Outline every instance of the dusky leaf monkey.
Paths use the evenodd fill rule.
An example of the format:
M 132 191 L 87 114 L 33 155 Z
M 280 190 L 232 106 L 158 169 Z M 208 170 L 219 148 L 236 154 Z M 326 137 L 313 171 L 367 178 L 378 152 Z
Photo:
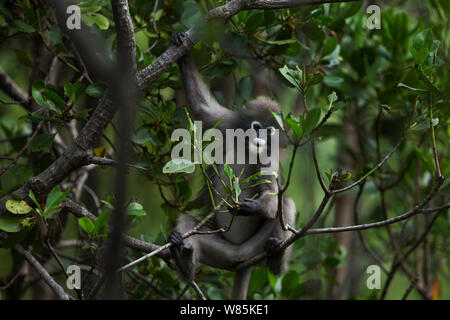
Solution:
M 176 230 L 168 237 L 172 245 L 170 251 L 181 274 L 188 279 L 194 279 L 196 262 L 200 262 L 213 267 L 232 270 L 236 265 L 264 251 L 273 252 L 277 245 L 289 236 L 289 231 L 284 231 L 278 218 L 278 188 L 276 179 L 272 174 L 259 177 L 270 181 L 242 191 L 239 197 L 239 205 L 234 220 L 227 232 L 204 235 L 195 235 L 183 240 L 182 234 L 191 230 L 200 222 L 186 213 L 177 220 Z M 185 54 L 178 62 L 185 95 L 187 99 L 189 112 L 194 119 L 202 121 L 204 127 L 212 127 L 223 117 L 223 121 L 216 127 L 225 134 L 225 129 L 259 129 L 268 128 L 271 133 L 275 128 L 281 129 L 269 111 L 280 112 L 279 105 L 268 98 L 261 98 L 248 102 L 244 107 L 231 110 L 220 105 L 202 80 L 190 56 Z M 246 299 L 252 267 L 236 271 L 232 295 L 232 299 Z M 268 257 L 267 264 L 271 272 L 279 274 L 287 269 L 292 247 Z M 283 196 L 283 215 L 285 223 L 294 226 L 296 214 L 295 204 L 291 198 Z M 234 164 L 230 165 L 236 175 L 242 172 L 241 180 L 261 170 L 261 164 L 256 164 Z M 228 226 L 232 218 L 232 212 L 216 213 L 211 228 L 206 226 L 199 230 L 212 230 Z M 270 148 L 270 133 L 265 140 L 258 136 L 246 145 L 246 152 L 258 152 L 264 148 Z M 227 197 L 219 177 L 211 171 L 210 178 L 213 186 L 223 197 Z M 181 45 L 187 34 L 181 33 L 172 37 L 172 42 L 177 45 Z M 222 165 L 218 164 L 217 169 L 223 180 L 227 181 Z M 285 147 L 287 143 L 287 136 L 280 135 L 280 146 Z M 214 194 L 216 203 L 220 202 L 221 198 Z M 275 170 L 279 174 L 278 157 Z M 205 205 L 212 202 L 205 199 Z M 212 204 L 207 210 L 212 210 Z M 223 153 L 227 153 L 226 146 Z

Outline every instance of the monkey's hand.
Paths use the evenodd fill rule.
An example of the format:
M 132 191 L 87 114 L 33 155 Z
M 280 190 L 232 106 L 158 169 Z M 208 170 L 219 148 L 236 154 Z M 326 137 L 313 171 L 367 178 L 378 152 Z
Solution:
M 182 32 L 172 35 L 171 39 L 171 43 L 177 46 L 181 46 L 187 37 L 187 33 L 183 32 Z
M 261 209 L 261 200 L 259 199 L 253 199 L 247 198 L 241 203 L 239 203 L 239 206 L 237 215 L 243 216 L 247 216 L 260 215 Z
M 170 251 L 180 272 L 185 278 L 190 279 L 194 279 L 195 270 L 195 266 L 192 261 L 193 253 L 193 248 L 191 244 L 185 243 L 181 234 L 177 231 L 173 231 L 168 238 L 168 242 L 172 244 Z
M 282 239 L 275 237 L 269 237 L 265 245 L 264 249 L 268 254 L 272 254 L 283 241 Z

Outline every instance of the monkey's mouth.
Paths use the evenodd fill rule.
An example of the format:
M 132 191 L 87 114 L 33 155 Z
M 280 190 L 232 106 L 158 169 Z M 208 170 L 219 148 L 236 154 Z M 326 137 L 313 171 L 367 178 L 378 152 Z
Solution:
M 260 154 L 265 150 L 266 146 L 266 141 L 262 139 L 257 138 L 255 139 L 249 143 L 249 148 L 250 152 L 258 154 Z

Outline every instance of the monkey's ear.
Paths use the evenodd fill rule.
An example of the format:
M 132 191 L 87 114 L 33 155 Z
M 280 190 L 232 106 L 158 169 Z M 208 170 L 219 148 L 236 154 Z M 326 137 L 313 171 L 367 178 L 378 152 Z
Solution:
M 203 81 L 194 64 L 191 57 L 187 54 L 178 60 L 185 94 L 189 105 L 189 109 L 195 118 L 199 120 L 203 120 L 209 127 L 214 125 L 219 119 L 224 118 L 226 119 L 232 116 L 232 111 L 219 104 Z

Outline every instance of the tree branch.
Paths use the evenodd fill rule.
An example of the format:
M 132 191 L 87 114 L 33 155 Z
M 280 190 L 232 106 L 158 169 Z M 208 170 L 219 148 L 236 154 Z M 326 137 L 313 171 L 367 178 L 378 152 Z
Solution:
M 29 251 L 25 250 L 20 244 L 14 246 L 14 249 L 18 252 L 23 255 L 28 262 L 38 273 L 42 279 L 50 288 L 57 297 L 61 300 L 69 300 L 70 297 L 64 290 L 52 277 L 33 255 Z
M 10 96 L 13 99 L 18 101 L 12 101 L 16 104 L 20 104 L 21 105 L 28 110 L 29 108 L 28 102 L 29 98 L 27 93 L 20 88 L 13 79 L 8 76 L 0 66 L 0 89 Z M 11 103 L 6 103 L 2 101 L 2 103 L 7 104 L 13 104 Z

